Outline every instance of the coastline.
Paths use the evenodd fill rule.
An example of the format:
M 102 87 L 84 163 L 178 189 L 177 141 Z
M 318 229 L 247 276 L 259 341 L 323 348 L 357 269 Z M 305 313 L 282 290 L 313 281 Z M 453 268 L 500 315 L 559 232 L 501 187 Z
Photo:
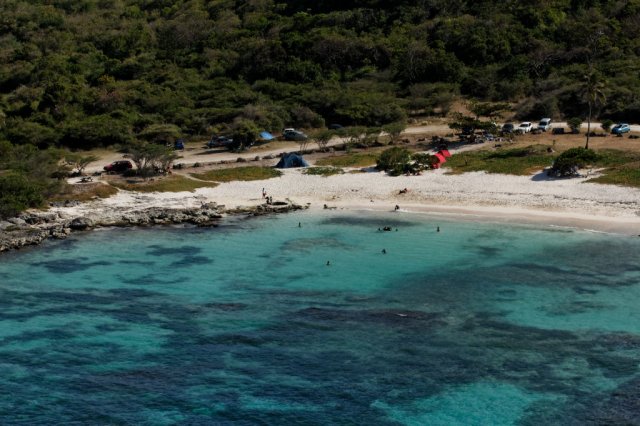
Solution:
M 355 211 L 393 212 L 399 206 L 398 214 L 423 214 L 467 221 L 483 221 L 563 227 L 632 236 L 640 236 L 640 189 L 590 183 L 584 178 L 549 180 L 540 174 L 531 176 L 496 175 L 478 172 L 450 176 L 442 170 L 431 171 L 419 176 L 392 177 L 380 172 L 354 170 L 345 174 L 329 176 L 304 175 L 300 169 L 286 169 L 282 177 L 259 181 L 238 181 L 221 184 L 214 188 L 203 188 L 190 192 L 166 193 L 143 193 L 120 191 L 112 197 L 79 204 L 53 207 L 46 211 L 31 211 L 24 213 L 11 223 L 5 222 L 0 227 L 0 252 L 38 244 L 48 238 L 66 238 L 70 233 L 100 227 L 170 225 L 184 223 L 199 226 L 215 226 L 226 217 L 240 215 L 257 215 L 305 209 L 318 212 L 325 208 Z M 269 206 L 262 197 L 262 187 L 275 201 Z M 407 193 L 399 193 L 406 187 Z

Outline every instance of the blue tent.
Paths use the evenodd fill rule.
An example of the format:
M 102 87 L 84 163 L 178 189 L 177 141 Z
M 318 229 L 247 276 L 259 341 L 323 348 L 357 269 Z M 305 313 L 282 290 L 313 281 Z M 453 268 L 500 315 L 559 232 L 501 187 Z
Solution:
M 300 154 L 294 153 L 288 153 L 284 154 L 276 166 L 276 168 L 289 168 L 304 167 L 308 167 L 309 165 Z
M 275 139 L 275 137 L 273 135 L 266 131 L 264 131 L 259 134 L 259 135 L 261 139 L 269 141 L 270 140 Z

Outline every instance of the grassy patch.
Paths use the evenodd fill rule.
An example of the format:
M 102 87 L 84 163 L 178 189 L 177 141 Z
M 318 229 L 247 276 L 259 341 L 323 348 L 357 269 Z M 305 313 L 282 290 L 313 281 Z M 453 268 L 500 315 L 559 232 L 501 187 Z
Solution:
M 506 149 L 495 151 L 471 151 L 461 153 L 454 155 L 445 163 L 444 167 L 450 168 L 453 173 L 462 173 L 474 171 L 485 171 L 489 173 L 496 173 L 518 175 L 528 175 L 547 166 L 551 165 L 556 155 L 547 152 L 547 147 L 540 145 L 534 145 L 522 148 Z
M 368 167 L 376 164 L 379 154 L 373 153 L 354 153 L 344 155 L 328 157 L 320 159 L 316 162 L 316 165 L 321 166 L 344 167 Z
M 342 174 L 345 172 L 341 168 L 331 167 L 312 167 L 310 168 L 306 168 L 303 173 L 309 175 L 314 175 L 329 176 L 338 174 Z
M 188 191 L 192 192 L 196 189 L 204 187 L 213 187 L 217 186 L 217 183 L 211 182 L 206 182 L 198 181 L 181 176 L 174 175 L 169 177 L 155 178 L 155 180 L 134 182 L 129 181 L 125 182 L 116 181 L 111 183 L 118 188 L 131 191 L 146 192 L 177 192 Z
M 264 180 L 279 177 L 282 175 L 282 171 L 269 167 L 247 166 L 249 167 L 242 167 L 222 169 L 212 170 L 206 172 L 190 174 L 195 178 L 207 181 L 221 182 L 242 181 Z
M 636 163 L 631 163 L 604 170 L 602 176 L 589 180 L 589 182 L 621 185 L 625 186 L 640 187 L 640 162 Z
M 118 192 L 118 189 L 108 184 L 100 183 L 88 183 L 84 184 L 65 185 L 61 192 L 49 198 L 49 201 L 53 202 L 60 201 L 68 201 L 66 200 L 85 202 L 95 198 L 95 197 L 102 198 L 108 198 Z

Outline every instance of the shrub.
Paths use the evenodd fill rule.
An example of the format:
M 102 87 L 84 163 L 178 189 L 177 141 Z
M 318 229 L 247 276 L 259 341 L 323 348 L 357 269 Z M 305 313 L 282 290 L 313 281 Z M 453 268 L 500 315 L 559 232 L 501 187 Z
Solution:
M 29 179 L 25 175 L 12 173 L 0 176 L 0 217 L 5 218 L 11 217 L 28 208 L 40 206 L 44 200 L 43 192 L 44 188 L 42 184 Z
M 582 124 L 583 120 L 579 117 L 575 117 L 568 120 L 567 119 L 567 124 L 573 133 L 576 134 L 580 133 L 580 128 Z
M 392 147 L 382 152 L 377 162 L 376 169 L 387 171 L 390 175 L 395 176 L 402 174 L 409 165 L 411 161 L 411 155 L 410 151 L 404 148 L 396 147 Z
M 614 122 L 613 121 L 609 119 L 604 119 L 606 120 L 602 120 L 601 127 L 605 132 L 609 132 Z
M 556 159 L 552 168 L 549 173 L 550 175 L 559 176 L 568 176 L 576 174 L 577 170 L 584 167 L 586 165 L 595 163 L 599 158 L 597 154 L 592 150 L 580 147 L 578 148 L 572 148 L 564 152 Z

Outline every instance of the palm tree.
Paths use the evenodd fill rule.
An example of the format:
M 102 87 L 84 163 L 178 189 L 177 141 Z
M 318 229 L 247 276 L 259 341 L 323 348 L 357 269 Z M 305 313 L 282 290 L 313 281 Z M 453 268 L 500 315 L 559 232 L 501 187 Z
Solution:
M 596 72 L 590 71 L 588 75 L 584 75 L 583 90 L 588 102 L 588 125 L 585 149 L 589 149 L 590 127 L 591 127 L 592 113 L 595 106 L 603 104 L 606 102 L 606 97 L 603 90 L 604 90 L 605 83 Z

